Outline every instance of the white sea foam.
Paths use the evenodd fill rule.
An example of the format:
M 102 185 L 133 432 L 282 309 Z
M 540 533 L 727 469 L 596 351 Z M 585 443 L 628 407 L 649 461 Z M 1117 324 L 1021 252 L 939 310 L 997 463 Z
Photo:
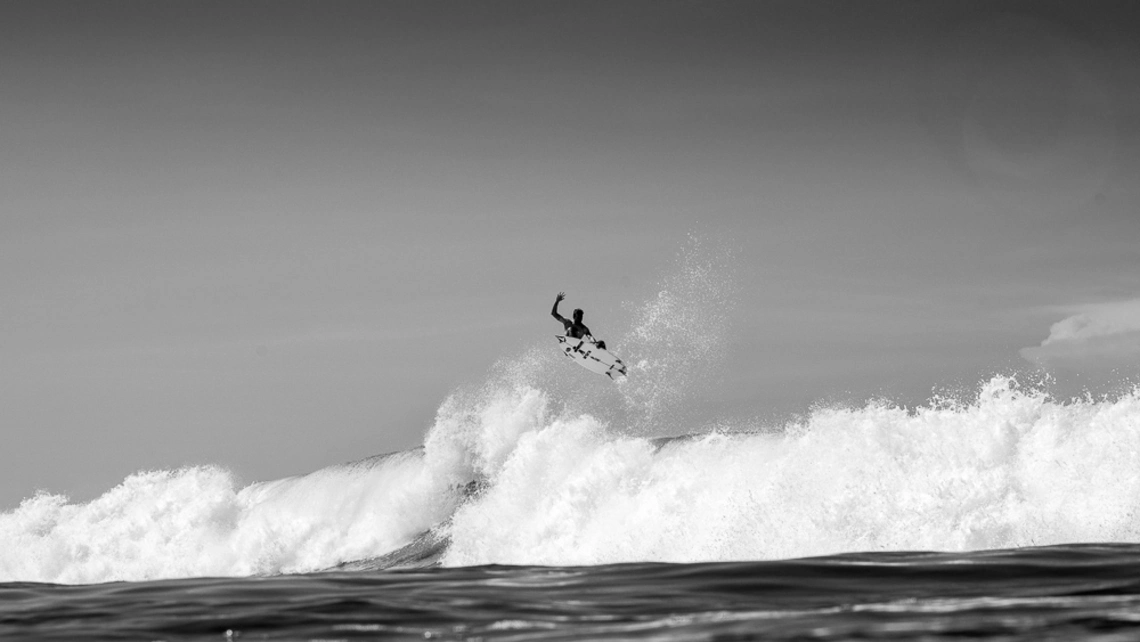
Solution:
M 237 488 L 232 474 L 218 467 L 192 467 L 178 470 L 139 472 L 90 503 L 70 504 L 64 496 L 42 494 L 24 501 L 16 510 L 0 515 L 0 580 L 49 581 L 71 583 L 213 575 L 235 575 L 311 571 L 398 547 L 420 532 L 443 520 L 455 508 L 458 496 L 448 477 L 431 470 L 418 450 L 381 459 L 333 467 L 307 475 Z
M 1095 541 L 1136 541 L 1140 531 L 1140 396 L 1134 393 L 1113 401 L 1055 402 L 1039 391 L 1021 389 L 1010 378 L 998 377 L 986 383 L 973 403 L 956 406 L 935 405 L 909 410 L 880 403 L 853 409 L 823 409 L 778 433 L 711 433 L 669 441 L 658 450 L 650 440 L 616 436 L 589 416 L 556 418 L 523 434 L 484 495 L 458 509 L 450 524 L 451 543 L 445 564 L 588 564 L 651 560 L 680 562 L 780 558 L 852 551 L 899 550 L 966 550 Z
M 975 401 L 956 405 L 937 403 L 909 410 L 877 402 L 861 408 L 820 409 L 779 431 L 721 431 L 668 440 L 627 436 L 588 413 L 566 412 L 546 391 L 508 383 L 453 397 L 443 405 L 423 449 L 321 470 L 309 475 L 237 488 L 229 472 L 211 467 L 137 473 L 93 502 L 72 505 L 61 496 L 39 495 L 0 517 L 0 580 L 73 582 L 310 571 L 389 553 L 433 526 L 451 539 L 443 564 L 594 564 L 643 560 L 680 561 L 767 559 L 872 550 L 968 550 L 1075 542 L 1138 541 L 1140 524 L 1140 392 L 1114 399 L 1056 402 L 1040 391 L 1020 389 L 1012 379 L 998 377 L 984 384 Z M 479 479 L 485 490 L 463 501 L 462 485 Z

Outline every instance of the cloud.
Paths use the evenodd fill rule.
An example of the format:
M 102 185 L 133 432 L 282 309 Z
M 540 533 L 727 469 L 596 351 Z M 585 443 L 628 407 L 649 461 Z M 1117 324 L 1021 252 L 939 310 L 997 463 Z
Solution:
M 1049 336 L 1038 346 L 1024 348 L 1019 352 L 1023 358 L 1041 365 L 1079 368 L 1133 365 L 1140 363 L 1140 299 L 1087 305 L 1067 309 L 1069 316 L 1051 326 Z

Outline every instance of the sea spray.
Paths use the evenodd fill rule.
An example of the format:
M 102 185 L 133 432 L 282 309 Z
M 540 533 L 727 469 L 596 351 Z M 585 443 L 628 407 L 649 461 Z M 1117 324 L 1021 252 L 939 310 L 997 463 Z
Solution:
M 630 330 L 621 337 L 620 350 L 632 373 L 616 390 L 622 397 L 622 413 L 617 416 L 626 433 L 650 436 L 685 426 L 668 425 L 674 419 L 692 421 L 685 408 L 686 402 L 708 385 L 711 376 L 723 359 L 733 307 L 738 287 L 733 267 L 735 259 L 729 242 L 691 234 L 686 245 L 678 252 L 674 264 L 661 281 L 654 295 L 643 301 L 625 304 L 633 320 Z
M 662 277 L 647 294 L 623 303 L 628 319 L 613 318 L 590 322 L 609 348 L 629 366 L 629 375 L 615 382 L 603 377 L 587 376 L 556 349 L 552 335 L 539 344 L 505 356 L 494 365 L 481 392 L 489 395 L 491 390 L 530 387 L 550 393 L 551 409 L 572 414 L 589 414 L 621 434 L 649 437 L 681 434 L 705 423 L 708 418 L 693 408 L 691 401 L 717 383 L 717 376 L 727 345 L 734 302 L 739 288 L 734 267 L 736 261 L 732 241 L 692 233 L 665 269 Z

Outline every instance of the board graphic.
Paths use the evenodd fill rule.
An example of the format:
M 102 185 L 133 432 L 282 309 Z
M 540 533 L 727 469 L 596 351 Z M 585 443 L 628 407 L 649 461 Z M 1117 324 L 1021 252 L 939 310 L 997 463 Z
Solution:
M 562 335 L 555 335 L 564 354 L 573 359 L 580 365 L 593 372 L 605 375 L 616 381 L 620 377 L 627 375 L 627 369 L 622 360 L 603 348 L 598 347 L 595 341 L 589 337 L 581 338 L 575 338 Z

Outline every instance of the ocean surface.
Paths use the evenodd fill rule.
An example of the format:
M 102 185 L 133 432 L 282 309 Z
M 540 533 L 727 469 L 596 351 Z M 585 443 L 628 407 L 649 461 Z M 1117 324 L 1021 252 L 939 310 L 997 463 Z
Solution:
M 874 553 L 767 562 L 645 563 L 564 567 L 538 566 L 484 566 L 406 570 L 361 570 L 248 578 L 186 579 L 70 586 L 16 582 L 0 586 L 0 638 L 163 640 L 350 640 L 354 639 L 461 640 L 746 640 L 954 639 L 1047 640 L 1135 640 L 1140 633 L 1140 547 L 1129 545 L 1075 545 L 966 554 Z
M 90 502 L 42 492 L 0 515 L 0 639 L 226 640 L 231 639 L 591 639 L 718 640 L 743 639 L 1140 639 L 1140 416 L 1140 391 L 1100 397 L 1055 399 L 1044 385 L 996 375 L 962 395 L 936 396 L 914 407 L 876 399 L 857 406 L 823 405 L 775 425 L 758 420 L 703 420 L 690 400 L 725 349 L 724 326 L 730 316 L 733 285 L 694 253 L 651 301 L 636 306 L 629 331 L 605 338 L 630 367 L 630 378 L 615 384 L 564 359 L 553 340 L 504 357 L 482 381 L 455 389 L 442 401 L 419 449 L 380 455 L 284 479 L 245 484 L 220 465 L 138 472 Z

